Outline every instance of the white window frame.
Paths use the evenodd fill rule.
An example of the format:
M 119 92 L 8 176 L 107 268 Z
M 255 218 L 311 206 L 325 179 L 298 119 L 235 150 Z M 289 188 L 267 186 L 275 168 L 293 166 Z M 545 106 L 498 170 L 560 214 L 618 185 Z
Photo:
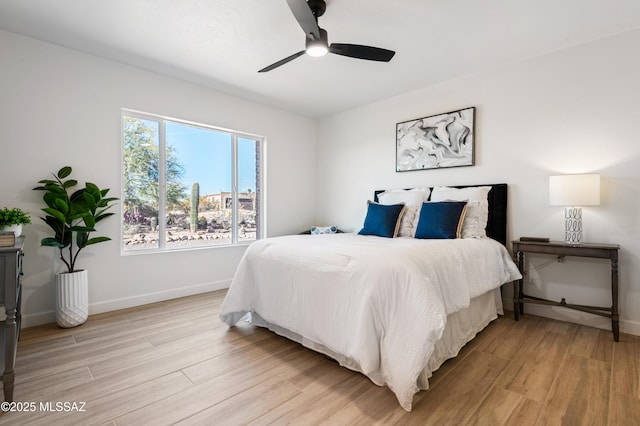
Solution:
M 213 244 L 208 246 L 177 248 L 166 248 L 166 221 L 158 219 L 158 234 L 159 244 L 157 248 L 130 250 L 125 250 L 124 241 L 124 203 L 120 203 L 120 247 L 121 255 L 131 255 L 155 253 L 164 253 L 191 250 L 216 249 L 247 245 L 255 240 L 238 241 L 238 172 L 238 139 L 243 138 L 256 141 L 259 145 L 260 156 L 258 166 L 260 175 L 257 183 L 259 194 L 258 203 L 259 221 L 256 234 L 256 240 L 266 237 L 266 138 L 263 136 L 201 123 L 124 108 L 121 111 L 121 120 L 120 133 L 121 137 L 120 176 L 121 181 L 120 196 L 124 200 L 124 122 L 126 117 L 159 122 L 158 139 L 159 159 L 159 193 L 158 208 L 159 214 L 164 214 L 166 207 L 166 153 L 165 126 L 167 121 L 232 134 L 232 212 L 231 243 L 225 244 Z

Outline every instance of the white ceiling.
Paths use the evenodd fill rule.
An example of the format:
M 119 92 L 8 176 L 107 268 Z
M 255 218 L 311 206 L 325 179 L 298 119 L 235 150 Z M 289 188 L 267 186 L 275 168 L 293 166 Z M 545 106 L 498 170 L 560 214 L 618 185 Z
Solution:
M 403 0 L 394 2 L 379 0 L 326 0 L 328 10 L 319 20 L 320 26 L 328 31 L 330 42 L 362 44 L 395 50 L 396 54 L 390 63 L 369 62 L 331 54 L 321 58 L 303 56 L 271 72 L 258 74 L 258 70 L 304 48 L 304 35 L 284 0 L 0 0 L 0 28 L 9 31 L 204 85 L 251 100 L 312 117 L 321 117 L 460 76 L 470 74 L 640 27 L 640 0 Z

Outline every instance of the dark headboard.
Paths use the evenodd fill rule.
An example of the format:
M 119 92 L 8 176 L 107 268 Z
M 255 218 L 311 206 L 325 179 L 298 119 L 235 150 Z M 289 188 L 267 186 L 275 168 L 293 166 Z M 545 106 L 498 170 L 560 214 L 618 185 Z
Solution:
M 496 240 L 506 246 L 507 220 L 507 184 L 503 183 L 499 184 L 473 185 L 455 186 L 451 187 L 459 188 L 485 186 L 492 187 L 488 194 L 488 203 L 489 207 L 487 227 L 486 228 L 487 236 Z M 376 190 L 374 194 L 374 201 L 378 202 L 378 194 L 385 190 Z

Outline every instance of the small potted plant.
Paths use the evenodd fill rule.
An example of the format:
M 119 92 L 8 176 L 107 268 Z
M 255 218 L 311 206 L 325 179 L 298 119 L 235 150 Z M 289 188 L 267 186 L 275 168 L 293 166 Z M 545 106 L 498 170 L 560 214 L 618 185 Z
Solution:
M 16 238 L 22 234 L 22 229 L 23 225 L 31 223 L 29 214 L 18 208 L 2 208 L 0 211 L 0 232 L 14 232 Z
M 105 236 L 92 236 L 98 223 L 114 214 L 107 212 L 117 198 L 106 198 L 109 189 L 101 189 L 88 181 L 83 188 L 73 190 L 79 183 L 74 179 L 69 178 L 73 168 L 67 166 L 62 168 L 50 179 L 41 180 L 34 190 L 43 191 L 43 200 L 47 206 L 41 210 L 47 215 L 41 218 L 53 231 L 53 236 L 41 239 L 41 245 L 58 248 L 60 261 L 65 265 L 67 271 L 56 274 L 56 319 L 59 325 L 66 328 L 83 324 L 88 316 L 88 271 L 76 268 L 76 262 L 81 251 L 88 246 L 111 240 Z

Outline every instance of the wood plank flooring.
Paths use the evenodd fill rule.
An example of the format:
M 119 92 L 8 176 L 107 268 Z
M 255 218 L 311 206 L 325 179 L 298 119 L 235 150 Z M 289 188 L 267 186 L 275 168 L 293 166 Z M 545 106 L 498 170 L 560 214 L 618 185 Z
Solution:
M 0 413 L 0 424 L 24 425 L 239 425 L 288 424 L 369 425 L 373 424 L 430 425 L 640 425 L 640 338 L 622 334 L 619 342 L 614 344 L 611 332 L 526 315 L 517 323 L 508 315 L 498 318 L 463 349 L 457 358 L 447 361 L 431 378 L 431 389 L 415 395 L 413 412 L 402 411 L 390 389 L 374 385 L 364 376 L 346 369 L 327 358 L 268 331 L 244 323 L 230 329 L 219 321 L 218 312 L 226 291 L 219 291 L 90 317 L 83 326 L 64 330 L 53 324 L 23 330 L 17 351 L 15 402 L 35 402 L 35 411 Z M 85 403 L 84 412 L 54 411 L 56 402 Z

